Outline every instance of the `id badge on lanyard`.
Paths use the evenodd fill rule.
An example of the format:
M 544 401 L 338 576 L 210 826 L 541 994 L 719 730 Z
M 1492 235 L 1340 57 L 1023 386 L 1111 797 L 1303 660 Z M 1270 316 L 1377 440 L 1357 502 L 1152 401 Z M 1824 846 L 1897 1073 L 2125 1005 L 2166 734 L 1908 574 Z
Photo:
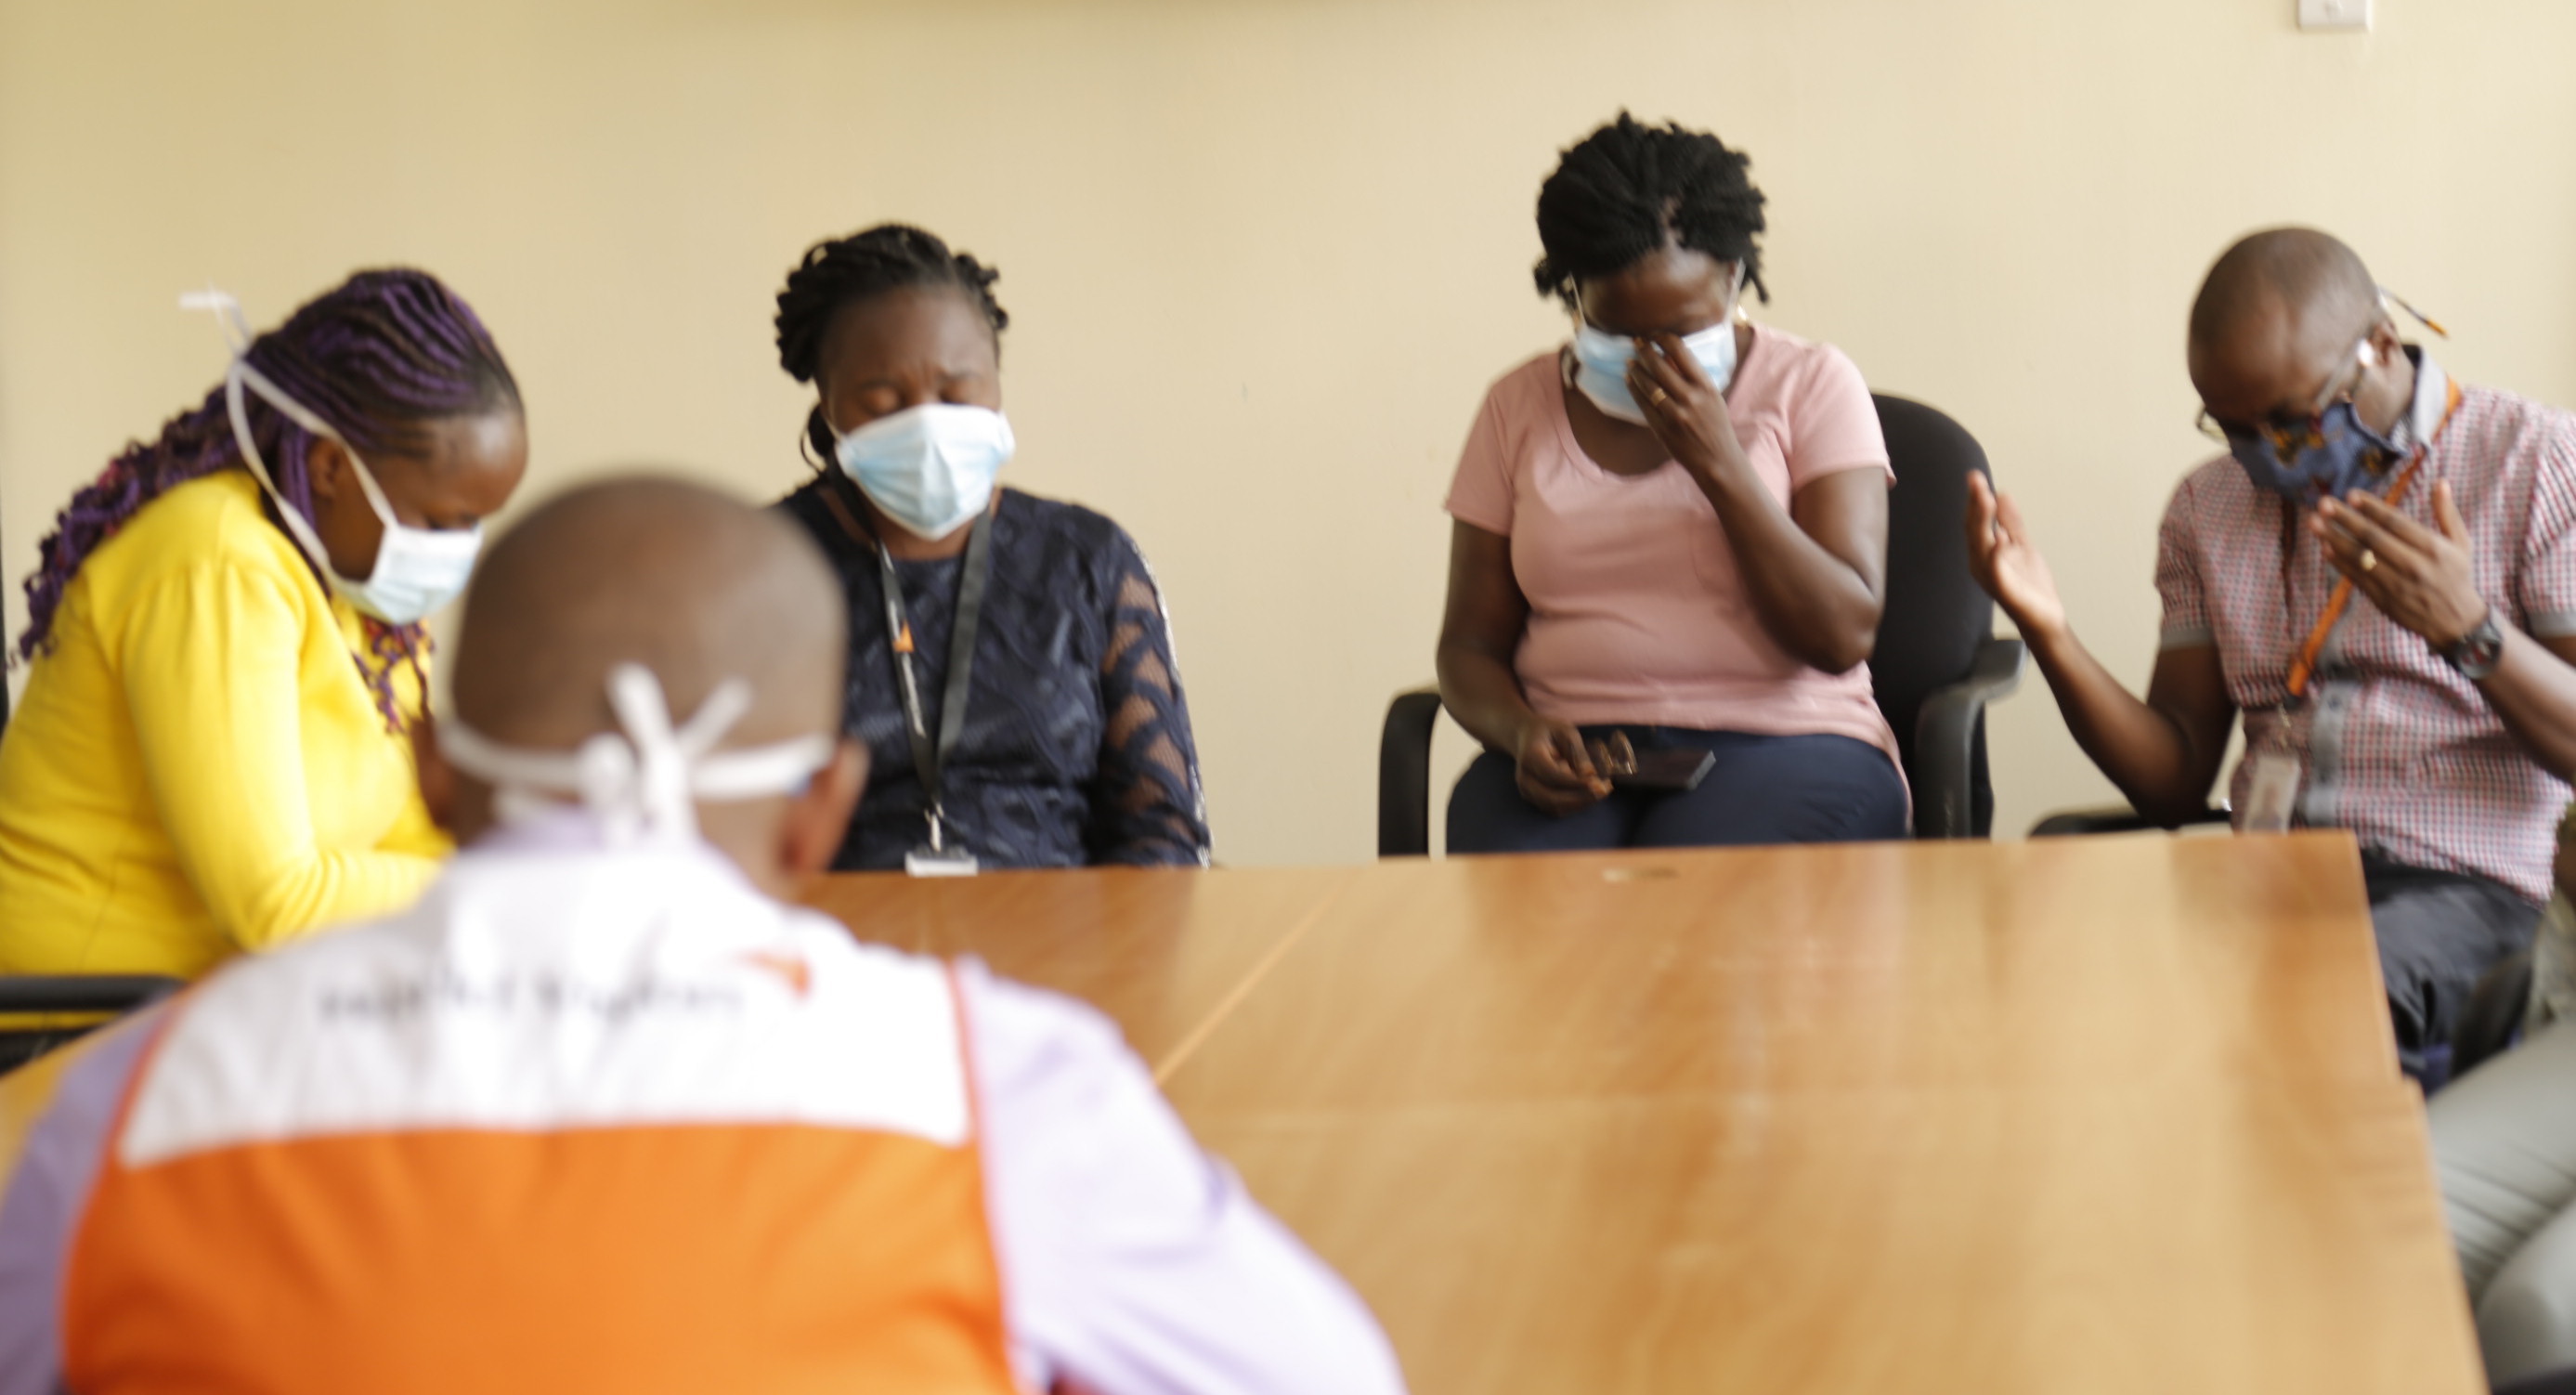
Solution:
M 877 545 L 890 645 L 907 731 L 926 802 L 927 840 L 906 853 L 905 871 L 912 876 L 971 876 L 980 868 L 970 850 L 952 841 L 944 801 L 944 776 L 963 729 L 981 607 L 990 571 L 990 516 L 975 519 L 966 550 L 942 700 L 940 727 L 934 743 L 913 664 L 914 643 L 892 559 L 880 540 Z
M 934 813 L 931 843 L 906 852 L 905 871 L 909 876 L 924 877 L 972 876 L 980 871 L 977 859 L 963 848 L 942 849 L 937 846 L 940 836 L 938 815 Z
M 2243 757 L 2248 773 L 2246 805 L 2237 826 L 2244 832 L 2276 833 L 2289 831 L 2297 817 L 2305 770 L 2287 729 L 2305 702 L 2326 645 L 2349 608 L 2356 587 L 2347 576 L 2338 580 L 2320 617 L 2300 645 L 2286 679 L 2288 697 L 2281 706 L 2281 729 Z M 2391 507 L 2401 505 L 2429 454 L 2429 442 L 2418 443 L 2386 496 Z M 2283 599 L 2288 605 L 2293 516 L 2284 514 Z M 2458 405 L 2458 389 L 2453 385 L 2450 409 Z
M 2303 763 L 2284 737 L 2258 751 L 2250 751 L 2244 758 L 2250 769 L 2246 808 L 2239 826 L 2243 833 L 2280 833 L 2289 831 L 2296 811 L 2303 773 Z

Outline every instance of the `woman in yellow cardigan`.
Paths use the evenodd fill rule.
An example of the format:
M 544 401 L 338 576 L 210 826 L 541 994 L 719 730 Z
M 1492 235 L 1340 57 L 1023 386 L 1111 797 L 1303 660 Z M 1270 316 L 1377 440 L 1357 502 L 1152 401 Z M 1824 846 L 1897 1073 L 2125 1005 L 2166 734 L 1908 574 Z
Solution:
M 19 650 L 32 664 L 19 712 L 0 738 L 0 973 L 200 973 L 234 954 L 409 904 L 448 850 L 416 793 L 409 733 L 425 712 L 423 617 L 463 589 L 485 518 L 505 505 L 525 469 L 526 445 L 518 387 L 472 309 L 425 272 L 361 272 L 253 342 L 228 297 L 190 297 L 222 318 L 236 351 L 226 382 L 148 441 L 131 445 L 64 510 L 27 585 L 31 622 Z

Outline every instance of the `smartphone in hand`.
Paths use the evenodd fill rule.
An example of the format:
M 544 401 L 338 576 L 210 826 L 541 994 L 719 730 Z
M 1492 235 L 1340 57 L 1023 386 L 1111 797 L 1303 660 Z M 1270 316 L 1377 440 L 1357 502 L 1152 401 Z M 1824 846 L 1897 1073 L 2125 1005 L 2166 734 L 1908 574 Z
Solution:
M 1714 755 L 1709 751 L 1692 747 L 1667 747 L 1641 753 L 1636 756 L 1629 771 L 1611 776 L 1613 786 L 1679 792 L 1691 791 L 1703 780 L 1715 763 Z
M 1608 777 L 1613 787 L 1676 792 L 1694 790 L 1714 765 L 1714 755 L 1703 749 L 1685 746 L 1660 748 L 1640 753 L 1636 751 L 1624 732 L 1614 732 L 1608 740 L 1590 744 L 1595 767 Z

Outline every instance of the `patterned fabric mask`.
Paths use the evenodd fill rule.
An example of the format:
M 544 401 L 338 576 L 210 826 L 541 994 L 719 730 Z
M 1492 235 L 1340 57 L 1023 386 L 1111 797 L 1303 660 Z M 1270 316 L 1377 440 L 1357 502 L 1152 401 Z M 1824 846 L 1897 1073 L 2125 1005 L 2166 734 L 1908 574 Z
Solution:
M 2296 504 L 2312 505 L 2324 498 L 2341 499 L 2355 489 L 2377 485 L 2403 453 L 2393 441 L 2368 429 L 2351 400 L 2334 402 L 2310 422 L 2288 427 L 2272 424 L 2249 430 L 2230 426 L 2224 429 L 2231 453 L 2256 486 L 2270 490 Z

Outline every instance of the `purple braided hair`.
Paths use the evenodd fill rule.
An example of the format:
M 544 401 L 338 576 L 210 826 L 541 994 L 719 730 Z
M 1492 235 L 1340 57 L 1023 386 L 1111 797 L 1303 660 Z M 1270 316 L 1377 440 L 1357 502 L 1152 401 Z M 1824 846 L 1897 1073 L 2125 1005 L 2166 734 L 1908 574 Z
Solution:
M 425 449 L 430 422 L 521 409 L 516 382 L 485 327 L 467 304 L 425 271 L 393 269 L 362 272 L 299 308 L 286 323 L 253 341 L 248 361 L 300 403 L 337 428 L 360 453 L 406 454 Z M 40 564 L 24 583 L 31 621 L 15 649 L 27 661 L 48 647 L 63 594 L 85 559 L 149 502 L 181 483 L 242 464 L 220 384 L 200 404 L 173 417 L 152 442 L 130 442 L 92 483 L 77 492 L 40 545 Z M 306 461 L 315 438 L 253 393 L 246 398 L 251 431 L 281 495 L 309 521 L 314 514 Z M 393 626 L 365 617 L 368 654 L 352 655 L 391 731 L 404 728 L 392 677 L 399 666 L 419 677 L 428 639 L 422 625 Z

